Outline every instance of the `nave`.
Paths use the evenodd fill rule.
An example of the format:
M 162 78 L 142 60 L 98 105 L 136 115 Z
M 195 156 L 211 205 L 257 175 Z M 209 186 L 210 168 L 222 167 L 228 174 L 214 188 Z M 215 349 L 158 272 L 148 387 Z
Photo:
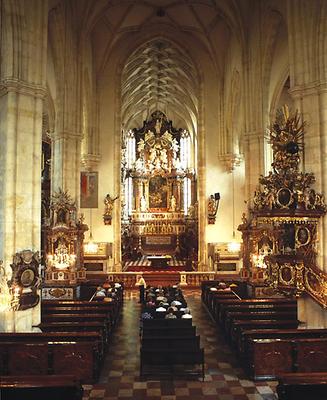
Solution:
M 200 291 L 182 291 L 193 316 L 193 323 L 196 327 L 197 332 L 201 337 L 201 344 L 205 350 L 205 358 L 206 366 L 204 383 L 200 378 L 179 379 L 181 378 L 160 380 L 154 377 L 147 380 L 139 380 L 139 319 L 141 307 L 138 303 L 138 291 L 126 291 L 121 319 L 114 334 L 113 339 L 103 366 L 102 373 L 98 384 L 92 385 L 84 385 L 84 395 L 83 400 L 99 399 L 110 400 L 124 399 L 147 400 L 201 400 L 276 400 L 275 390 L 276 382 L 255 382 L 248 380 L 242 369 L 238 367 L 236 359 L 223 337 L 221 332 L 215 326 L 201 303 Z

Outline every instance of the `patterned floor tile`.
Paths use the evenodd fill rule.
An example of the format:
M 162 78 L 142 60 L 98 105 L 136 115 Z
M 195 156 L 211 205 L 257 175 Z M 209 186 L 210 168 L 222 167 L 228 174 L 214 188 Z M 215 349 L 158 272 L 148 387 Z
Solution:
M 105 360 L 99 383 L 95 385 L 84 385 L 84 400 L 210 400 L 277 400 L 276 391 L 276 382 L 254 382 L 249 379 L 241 368 L 237 359 L 227 343 L 223 335 L 210 318 L 201 304 L 200 292 L 196 290 L 184 291 L 188 305 L 192 312 L 193 322 L 197 329 L 197 334 L 201 335 L 201 344 L 205 349 L 206 369 L 204 382 L 198 377 L 185 378 L 176 376 L 160 378 L 154 375 L 148 379 L 139 379 L 139 348 L 140 344 L 139 331 L 139 322 L 140 308 L 137 291 L 126 291 L 121 321 L 118 324 Z

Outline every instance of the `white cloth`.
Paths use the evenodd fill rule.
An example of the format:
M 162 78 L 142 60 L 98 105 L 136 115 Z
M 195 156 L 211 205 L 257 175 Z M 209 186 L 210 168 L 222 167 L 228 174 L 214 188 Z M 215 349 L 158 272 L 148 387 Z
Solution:
M 156 312 L 165 312 L 166 310 L 166 308 L 162 307 L 158 307 L 156 310 Z

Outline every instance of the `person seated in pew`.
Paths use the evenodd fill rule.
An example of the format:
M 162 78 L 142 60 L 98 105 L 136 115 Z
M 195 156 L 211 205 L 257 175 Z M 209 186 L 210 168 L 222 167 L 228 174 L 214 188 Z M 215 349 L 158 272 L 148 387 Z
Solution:
M 147 298 L 146 307 L 150 309 L 152 308 L 155 308 L 155 304 L 156 306 L 155 302 L 152 297 L 149 297 Z
M 163 303 L 161 302 L 159 305 L 158 309 L 157 307 L 155 311 L 158 312 L 165 312 L 167 311 L 166 308 L 165 308 Z
M 165 302 L 167 302 L 167 298 L 162 295 L 160 295 L 156 297 L 156 301 L 161 302 L 167 303 Z
M 174 305 L 170 305 L 170 307 L 174 312 L 178 311 L 178 307 L 177 307 Z
M 189 308 L 185 308 L 184 313 L 181 317 L 183 319 L 190 319 L 192 318 L 192 314 L 191 316 Z
M 165 319 L 175 319 L 177 318 L 172 307 L 169 307 L 168 309 L 168 313 L 166 314 Z
M 182 304 L 179 300 L 175 300 L 171 302 L 171 306 L 181 306 Z
M 94 296 L 94 300 L 98 301 L 102 301 L 105 296 L 106 298 L 106 290 L 100 286 L 98 286 L 96 290 L 96 292 Z

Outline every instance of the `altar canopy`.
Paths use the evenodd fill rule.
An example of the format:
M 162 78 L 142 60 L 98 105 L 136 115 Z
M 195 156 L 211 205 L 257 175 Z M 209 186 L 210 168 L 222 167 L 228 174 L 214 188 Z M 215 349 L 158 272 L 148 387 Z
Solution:
M 151 114 L 151 120 L 145 121 L 142 128 L 135 128 L 123 133 L 122 164 L 122 197 L 123 201 L 122 218 L 122 253 L 124 261 L 134 260 L 143 256 L 150 256 L 175 255 L 178 259 L 193 260 L 197 258 L 197 216 L 196 175 L 194 164 L 195 155 L 191 137 L 187 130 L 174 128 L 172 122 L 168 120 L 165 114 L 159 110 Z

